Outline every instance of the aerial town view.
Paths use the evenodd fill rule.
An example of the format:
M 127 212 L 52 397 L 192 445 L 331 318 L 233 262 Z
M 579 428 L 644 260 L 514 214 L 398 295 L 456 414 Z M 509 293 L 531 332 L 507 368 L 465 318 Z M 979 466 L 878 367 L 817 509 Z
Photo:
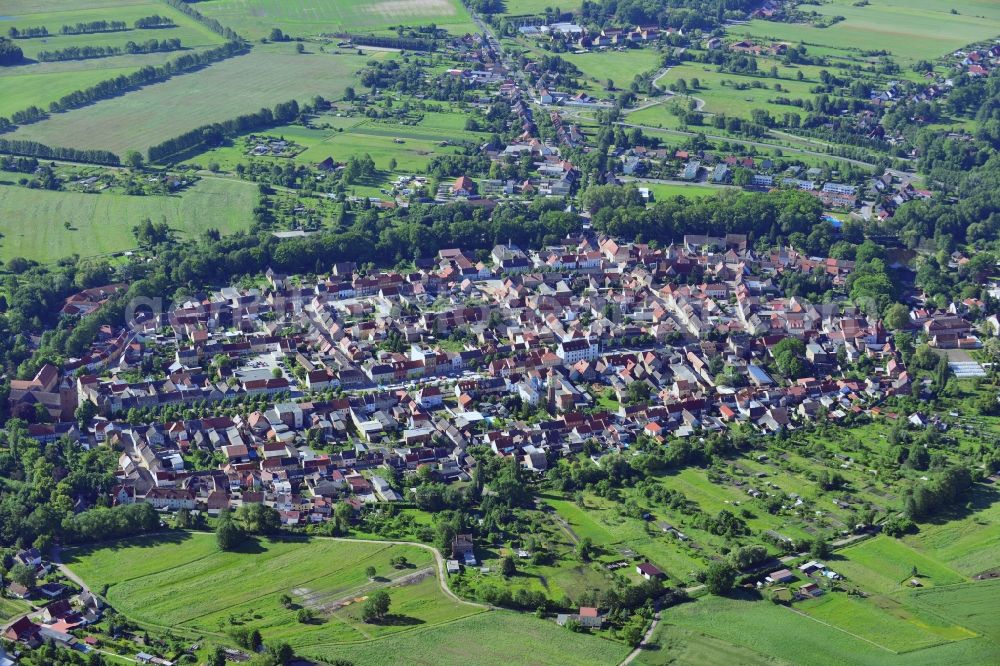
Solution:
M 981 666 L 1000 663 L 1000 3 L 996 0 L 564 0 L 205 0 L 0 0 L 0 666 L 525 666 Z

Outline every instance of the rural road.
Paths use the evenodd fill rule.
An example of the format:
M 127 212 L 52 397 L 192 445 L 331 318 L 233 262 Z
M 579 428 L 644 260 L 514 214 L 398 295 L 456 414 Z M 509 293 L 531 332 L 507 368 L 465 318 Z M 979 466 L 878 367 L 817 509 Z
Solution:
M 655 614 L 650 626 L 644 635 L 638 646 L 621 662 L 620 666 L 625 666 L 633 661 L 641 652 L 652 636 L 660 620 L 660 613 L 658 610 Z
M 60 572 L 67 578 L 79 586 L 85 592 L 93 594 L 91 590 L 83 580 L 66 566 L 61 560 L 61 547 L 55 546 L 52 551 L 52 563 L 56 565 Z

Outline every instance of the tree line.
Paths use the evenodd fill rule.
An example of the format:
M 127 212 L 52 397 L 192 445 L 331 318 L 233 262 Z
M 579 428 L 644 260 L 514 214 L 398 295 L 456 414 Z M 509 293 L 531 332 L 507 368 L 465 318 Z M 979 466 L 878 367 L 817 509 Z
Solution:
M 358 35 L 351 35 L 351 42 L 357 45 L 363 45 L 386 48 L 395 48 L 404 50 L 432 52 L 436 50 L 436 44 L 434 40 L 428 39 L 394 36 Z
M 128 26 L 126 22 L 122 21 L 113 21 L 99 20 L 88 22 L 79 22 L 74 25 L 63 25 L 60 29 L 60 34 L 67 35 L 96 33 L 109 32 L 115 32 L 128 30 Z
M 38 27 L 22 28 L 21 29 L 11 26 L 8 31 L 8 36 L 13 39 L 24 39 L 41 37 L 45 37 L 49 35 L 47 28 L 43 26 Z
M 188 53 L 158 66 L 145 66 L 128 75 L 122 75 L 102 81 L 88 88 L 72 92 L 49 104 L 49 112 L 54 113 L 63 112 L 88 105 L 101 100 L 117 97 L 139 87 L 164 81 L 174 76 L 186 73 L 216 62 L 246 53 L 249 47 L 241 42 L 228 42 L 225 44 L 199 53 Z M 0 117 L 0 132 L 9 131 L 14 124 L 21 124 L 38 121 L 46 117 L 46 113 L 37 107 L 33 106 L 27 109 L 13 113 L 11 118 Z M 3 64 L 3 42 L 10 44 L 9 40 L 0 37 L 0 64 Z
M 150 16 L 139 18 L 134 23 L 134 27 L 137 29 L 157 29 L 173 27 L 176 25 L 171 18 L 154 14 Z
M 150 147 L 147 152 L 148 162 L 158 162 L 177 154 L 203 145 L 207 147 L 216 146 L 226 139 L 254 131 L 289 122 L 297 118 L 299 114 L 299 107 L 297 101 L 293 100 L 276 105 L 273 110 L 265 108 L 251 114 L 245 114 L 229 120 L 199 127 Z
M 73 46 L 52 51 L 40 51 L 36 57 L 40 62 L 55 61 L 77 60 L 110 57 L 124 54 L 143 54 L 174 51 L 182 48 L 180 39 L 175 38 L 163 40 L 152 39 L 139 43 L 129 40 L 124 47 L 114 46 Z
M 239 34 L 212 18 L 206 17 L 196 10 L 183 0 L 164 0 L 165 3 L 204 25 L 214 32 L 222 36 L 229 41 L 244 41 Z
M 60 147 L 51 147 L 35 141 L 0 138 L 0 153 L 41 158 L 51 160 L 60 160 L 118 166 L 121 162 L 117 155 L 109 151 L 93 149 L 80 149 Z
M 49 111 L 53 113 L 62 112 L 88 105 L 94 102 L 119 96 L 138 87 L 164 81 L 172 77 L 246 52 L 246 45 L 235 42 L 229 42 L 218 47 L 198 53 L 188 53 L 157 67 L 145 66 L 131 74 L 118 76 L 98 83 L 86 89 L 74 91 L 49 104 Z M 0 127 L 2 127 L 5 119 L 0 118 Z
M 819 222 L 823 207 L 817 198 L 807 193 L 791 190 L 768 193 L 728 191 L 709 197 L 694 199 L 673 197 L 646 207 L 635 185 L 624 186 L 590 186 L 583 194 L 583 204 L 593 212 L 592 223 L 595 230 L 620 238 L 650 241 L 669 242 L 689 233 L 724 235 L 728 233 L 746 233 L 753 239 L 764 237 L 775 243 L 796 232 L 810 234 Z

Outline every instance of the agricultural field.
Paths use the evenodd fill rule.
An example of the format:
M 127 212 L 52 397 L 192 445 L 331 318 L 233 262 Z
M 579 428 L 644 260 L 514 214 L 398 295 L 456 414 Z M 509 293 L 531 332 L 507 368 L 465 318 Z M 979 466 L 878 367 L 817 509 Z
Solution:
M 311 47 L 306 54 L 297 54 L 292 44 L 256 46 L 251 52 L 119 97 L 101 101 L 87 107 L 55 115 L 44 121 L 21 128 L 9 136 L 16 139 L 35 140 L 49 145 L 110 150 L 119 154 L 131 149 L 143 151 L 150 146 L 203 125 L 224 120 L 292 99 L 307 101 L 319 94 L 332 100 L 341 97 L 345 88 L 353 83 L 355 73 L 371 58 L 389 57 L 384 52 L 360 57 L 354 53 L 325 53 Z M 178 103 L 183 100 L 198 100 L 198 104 Z
M 650 666 L 703 666 L 707 664 L 738 664 L 742 666 L 781 666 L 790 663 L 777 658 L 758 653 L 744 646 L 734 644 L 700 632 L 661 622 L 654 632 L 650 643 L 639 654 L 634 663 Z
M 996 611 L 996 604 L 1000 590 L 1000 580 L 989 580 L 916 591 L 910 593 L 913 603 L 943 616 L 956 619 L 995 643 L 1000 644 L 1000 615 Z
M 946 3 L 935 0 L 871 0 L 864 4 L 848 0 L 832 0 L 825 3 L 803 7 L 826 16 L 843 16 L 844 20 L 826 28 L 819 28 L 806 24 L 791 24 L 757 20 L 731 28 L 730 34 L 741 37 L 748 35 L 758 38 L 821 46 L 849 56 L 847 49 L 870 50 L 887 49 L 903 67 L 921 59 L 934 60 L 970 43 L 1000 35 L 1000 5 L 986 0 L 958 0 Z
M 828 593 L 818 598 L 795 604 L 795 609 L 858 638 L 875 644 L 897 653 L 910 652 L 953 641 L 959 641 L 975 637 L 975 632 L 941 619 L 930 613 L 922 613 L 891 598 L 881 597 L 862 599 L 839 593 Z
M 46 108 L 49 103 L 77 90 L 89 87 L 107 79 L 132 73 L 136 68 L 132 67 L 101 69 L 97 68 L 80 71 L 50 71 L 49 65 L 68 65 L 76 63 L 46 63 L 35 66 L 4 68 L 0 71 L 0 85 L 4 93 L 0 97 L 0 116 L 8 117 L 13 113 L 31 106 Z M 116 57 L 104 60 L 117 60 Z
M 661 620 L 667 627 L 676 627 L 724 642 L 720 649 L 733 650 L 727 644 L 759 654 L 770 655 L 778 663 L 786 662 L 806 666 L 836 663 L 867 665 L 914 665 L 995 663 L 1000 651 L 998 645 L 982 637 L 969 637 L 967 632 L 949 625 L 953 618 L 944 620 L 922 615 L 908 621 L 892 617 L 885 612 L 866 609 L 866 613 L 878 612 L 877 625 L 861 628 L 875 637 L 854 635 L 848 630 L 829 623 L 827 619 L 855 623 L 853 614 L 859 610 L 840 600 L 839 592 L 832 602 L 817 601 L 816 606 L 830 604 L 828 611 L 817 611 L 821 617 L 793 608 L 757 601 L 729 598 L 707 597 L 663 611 Z M 901 635 L 931 647 L 905 651 L 914 646 L 899 639 Z M 942 638 L 936 631 L 954 632 L 955 638 Z M 660 640 L 669 640 L 670 628 L 660 634 Z M 933 627 L 923 627 L 926 617 L 933 618 Z M 663 663 L 646 659 L 646 663 Z M 903 648 L 899 651 L 886 645 Z
M 65 2 L 45 0 L 39 2 L 16 1 L 4 4 L 0 32 L 5 35 L 10 27 L 22 28 L 45 27 L 51 34 L 47 37 L 16 40 L 25 55 L 26 64 L 0 68 L 0 85 L 5 93 L 0 96 L 0 116 L 8 116 L 14 112 L 34 105 L 44 108 L 51 102 L 69 93 L 124 74 L 128 74 L 145 65 L 158 65 L 189 50 L 199 50 L 223 43 L 223 38 L 202 25 L 166 4 L 149 0 L 69 0 Z M 184 50 L 180 51 L 55 62 L 39 62 L 34 59 L 38 52 L 85 46 L 122 46 L 129 41 L 142 42 L 152 39 L 174 39 L 180 39 Z M 132 25 L 136 19 L 156 14 L 171 18 L 177 27 L 161 29 L 133 29 L 117 32 L 59 35 L 60 26 L 99 20 L 120 20 Z
M 510 16 L 530 16 L 544 14 L 546 7 L 554 7 L 554 4 L 549 0 L 503 0 L 504 14 Z M 569 12 L 578 10 L 582 4 L 582 0 L 566 0 L 558 3 L 558 8 L 563 12 Z
M 256 186 L 250 183 L 206 178 L 181 194 L 166 196 L 131 196 L 110 193 L 94 194 L 41 190 L 6 184 L 0 186 L 0 258 L 7 259 L 16 256 L 47 262 L 72 254 L 88 256 L 118 252 L 136 246 L 130 229 L 145 218 L 158 222 L 164 220 L 181 235 L 195 235 L 212 226 L 225 233 L 247 228 L 258 197 Z
M 46 27 L 50 34 L 46 37 L 16 40 L 24 53 L 25 58 L 31 60 L 39 51 L 52 51 L 69 47 L 100 46 L 112 46 L 123 47 L 128 41 L 141 42 L 151 39 L 179 39 L 186 50 L 216 45 L 224 42 L 223 38 L 195 20 L 163 3 L 147 0 L 135 0 L 95 2 L 85 2 L 78 0 L 69 0 L 56 6 L 46 2 L 36 3 L 17 14 L 9 14 L 9 18 L 3 22 L 4 29 L 15 27 L 20 29 Z M 123 31 L 59 35 L 60 26 L 101 20 L 125 21 L 130 29 Z M 133 29 L 134 20 L 152 15 L 167 16 L 177 25 L 171 28 Z M 170 53 L 163 53 L 160 58 L 170 58 Z
M 522 638 L 514 648 L 523 663 L 541 663 L 557 654 L 579 654 L 581 663 L 607 663 L 623 656 L 626 649 L 616 643 L 569 633 L 551 623 L 505 611 L 487 612 L 484 606 L 456 602 L 443 594 L 438 581 L 436 564 L 430 551 L 414 546 L 355 541 L 259 541 L 240 552 L 220 552 L 211 533 L 132 540 L 113 546 L 67 552 L 67 564 L 94 589 L 107 589 L 108 600 L 126 617 L 150 627 L 165 628 L 215 641 L 227 626 L 257 627 L 267 640 L 286 640 L 301 656 L 324 660 L 348 656 L 357 661 L 361 649 L 366 664 L 407 653 L 409 663 L 456 663 L 515 632 Z M 359 600 L 373 590 L 387 588 L 393 600 L 388 621 L 369 625 L 360 619 Z M 312 608 L 319 618 L 308 625 L 296 621 L 297 608 Z M 388 561 L 401 555 L 408 560 L 407 568 L 395 570 Z M 282 607 L 280 597 L 286 593 L 293 599 L 293 608 Z M 379 576 L 372 583 L 364 571 L 374 565 Z M 508 664 L 512 653 L 505 651 L 495 657 Z
M 214 18 L 244 36 L 253 40 L 268 36 L 273 28 L 277 28 L 294 37 L 346 32 L 364 33 L 381 31 L 400 24 L 410 26 L 434 24 L 459 36 L 475 30 L 475 26 L 460 0 L 366 0 L 362 2 L 352 2 L 348 0 L 208 0 L 197 4 L 199 11 L 206 16 Z
M 1000 549 L 1000 503 L 997 491 L 991 486 L 977 486 L 973 491 L 971 504 L 975 510 L 965 515 L 954 516 L 952 520 L 923 525 L 918 533 L 904 538 L 904 543 L 919 552 L 946 562 L 956 571 L 966 576 L 974 576 L 998 567 L 997 553 Z

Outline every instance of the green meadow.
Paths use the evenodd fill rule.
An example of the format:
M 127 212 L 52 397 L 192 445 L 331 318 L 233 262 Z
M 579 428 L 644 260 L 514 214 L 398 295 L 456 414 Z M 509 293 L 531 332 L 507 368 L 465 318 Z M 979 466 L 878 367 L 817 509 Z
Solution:
M 966 628 L 937 618 L 934 614 L 923 612 L 892 599 L 881 597 L 862 599 L 839 593 L 827 593 L 818 598 L 795 604 L 795 608 L 822 622 L 826 623 L 860 639 L 866 640 L 897 653 L 910 652 L 952 641 L 958 641 L 975 637 L 976 633 Z
M 694 98 L 704 100 L 704 112 L 749 118 L 753 109 L 761 108 L 776 116 L 789 112 L 804 115 L 803 111 L 797 107 L 772 103 L 777 97 L 811 99 L 810 89 L 818 80 L 818 68 L 805 66 L 786 67 L 778 64 L 778 78 L 763 76 L 750 76 L 716 71 L 716 67 L 700 63 L 687 62 L 671 68 L 658 82 L 661 87 L 668 88 L 680 79 L 684 79 L 688 87 L 688 94 Z M 762 59 L 759 67 L 764 72 L 768 72 L 773 61 Z M 795 74 L 801 70 L 804 80 L 798 81 Z M 700 87 L 693 89 L 692 79 L 697 79 Z M 781 91 L 776 90 L 776 85 L 780 85 Z
M 15 255 L 47 263 L 72 254 L 87 256 L 119 252 L 136 246 L 130 229 L 145 218 L 158 222 L 164 220 L 181 235 L 195 235 L 212 226 L 225 234 L 247 227 L 258 198 L 257 189 L 252 183 L 206 178 L 180 194 L 168 196 L 132 196 L 108 193 L 95 194 L 34 189 L 8 184 L 0 185 L 0 257 L 7 260 Z
M 504 13 L 511 16 L 521 16 L 543 14 L 546 8 L 555 6 L 550 0 L 503 0 Z M 582 0 L 566 0 L 558 3 L 559 9 L 564 12 L 577 11 L 582 4 Z
M 590 89 L 596 94 L 605 95 L 604 88 L 608 80 L 613 81 L 616 88 L 627 90 L 636 75 L 659 69 L 664 55 L 653 47 L 635 48 L 636 49 L 597 51 L 582 53 L 565 53 L 560 56 L 580 69 L 591 81 Z
M 916 578 L 925 586 L 938 586 L 963 582 L 965 578 L 942 563 L 915 550 L 899 540 L 884 536 L 880 536 L 838 551 L 838 561 L 833 565 L 852 582 L 856 583 L 866 590 L 882 593 L 892 593 L 908 586 L 914 567 L 917 572 Z
M 457 143 L 464 141 L 478 142 L 483 139 L 483 134 L 462 129 L 466 115 L 460 113 L 441 111 L 423 113 L 423 119 L 417 125 L 403 125 L 395 122 L 372 120 L 361 116 L 349 117 L 338 117 L 327 114 L 317 117 L 311 126 L 292 125 L 273 128 L 265 133 L 270 136 L 281 136 L 306 149 L 291 159 L 303 164 L 316 164 L 330 157 L 339 162 L 345 162 L 351 157 L 368 154 L 373 158 L 376 168 L 388 175 L 392 172 L 413 174 L 424 172 L 434 155 L 453 154 L 459 150 Z M 241 137 L 226 145 L 201 153 L 187 160 L 187 164 L 203 166 L 214 163 L 224 170 L 233 170 L 237 164 L 249 162 Z M 281 164 L 289 158 L 263 157 L 254 160 L 266 160 Z M 389 169 L 392 159 L 396 162 L 395 169 Z
M 1000 613 L 997 613 L 997 600 L 1000 596 L 1000 580 L 987 580 L 911 592 L 911 598 L 916 605 L 943 616 L 956 619 L 966 626 L 978 632 L 1000 646 Z
M 384 639 L 348 645 L 326 647 L 322 653 L 325 658 L 343 658 L 367 666 L 393 666 L 402 662 L 416 666 L 467 666 L 471 664 L 486 666 L 569 664 L 584 666 L 603 666 L 620 663 L 629 651 L 624 645 L 598 637 L 571 632 L 549 620 L 539 620 L 530 615 L 498 610 L 477 614 L 427 629 L 419 628 Z
M 723 649 L 729 643 L 737 648 L 771 656 L 776 660 L 804 666 L 826 666 L 833 664 L 908 666 L 932 666 L 944 663 L 967 666 L 995 662 L 1000 655 L 999 645 L 981 637 L 972 637 L 946 620 L 933 619 L 934 628 L 921 627 L 927 620 L 922 614 L 913 621 L 896 618 L 881 609 L 857 608 L 834 597 L 832 601 L 818 601 L 813 608 L 803 611 L 766 602 L 714 597 L 704 597 L 695 602 L 680 605 L 663 612 L 661 622 L 724 642 Z M 852 613 L 860 611 L 877 625 L 870 627 L 857 627 Z M 937 631 L 954 632 L 955 638 L 940 636 Z M 870 635 L 853 634 L 849 628 L 859 628 Z M 829 620 L 847 624 L 848 628 L 836 626 Z M 824 604 L 829 604 L 828 610 L 822 610 Z M 918 646 L 928 647 L 905 651 Z M 691 663 L 715 663 L 707 661 Z

